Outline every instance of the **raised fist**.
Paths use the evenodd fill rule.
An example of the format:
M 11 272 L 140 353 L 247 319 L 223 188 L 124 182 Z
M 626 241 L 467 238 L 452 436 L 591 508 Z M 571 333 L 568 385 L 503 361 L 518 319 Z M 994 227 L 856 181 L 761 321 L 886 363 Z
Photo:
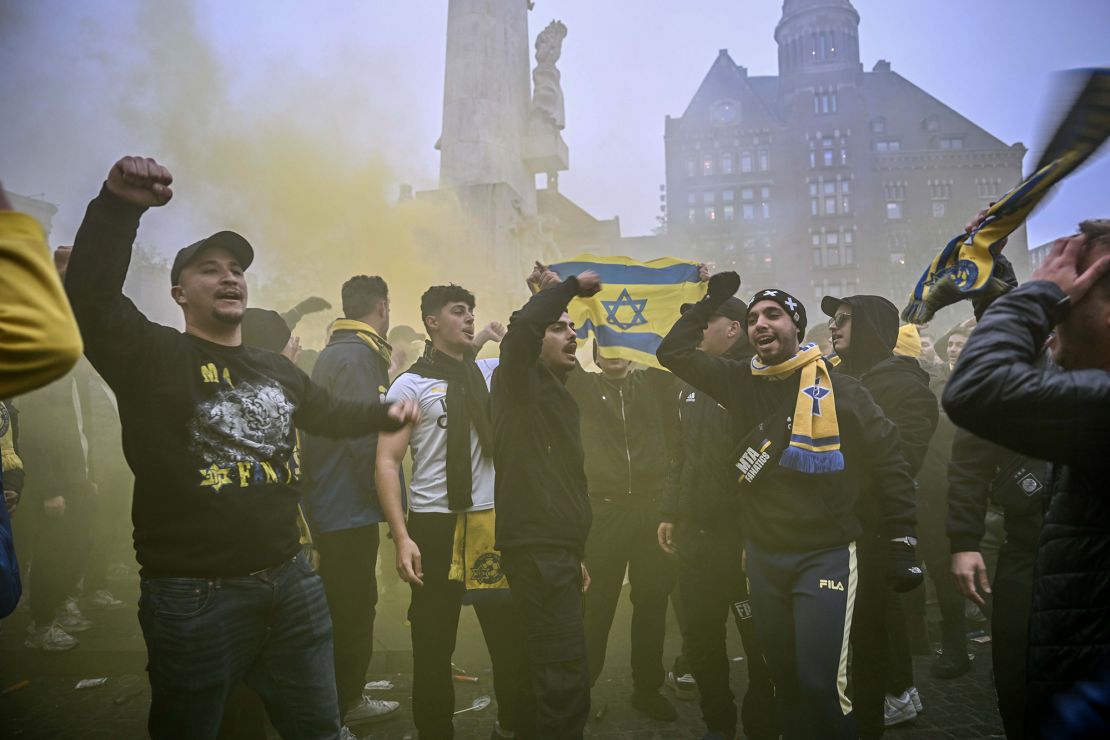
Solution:
M 156 207 L 164 205 L 171 199 L 173 194 L 170 186 L 174 180 L 168 169 L 157 163 L 154 159 L 128 156 L 121 159 L 111 168 L 107 178 L 107 188 L 117 196 L 134 205 L 145 207 Z
M 578 297 L 590 297 L 600 292 L 602 285 L 600 277 L 597 273 L 591 270 L 587 270 L 577 275 L 578 289 Z
M 302 316 L 326 310 L 331 309 L 332 305 L 326 299 L 316 296 L 311 296 L 299 302 L 295 308 Z
M 501 323 L 497 321 L 491 321 L 479 331 L 474 340 L 474 345 L 480 346 L 489 341 L 500 343 L 507 331 L 505 326 Z
M 713 305 L 718 306 L 722 305 L 727 299 L 734 296 L 741 284 L 741 280 L 738 274 L 733 271 L 727 271 L 714 274 L 709 278 L 707 290 L 707 294 L 710 301 Z

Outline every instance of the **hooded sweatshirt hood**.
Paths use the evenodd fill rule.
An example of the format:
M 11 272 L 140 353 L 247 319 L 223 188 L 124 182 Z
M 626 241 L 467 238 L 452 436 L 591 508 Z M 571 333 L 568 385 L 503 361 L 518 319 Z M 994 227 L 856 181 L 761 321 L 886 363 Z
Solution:
M 859 377 L 870 370 L 881 361 L 891 358 L 898 339 L 899 317 L 897 307 L 884 297 L 871 295 L 861 295 L 842 298 L 824 297 L 821 306 L 823 311 L 832 318 L 839 307 L 846 304 L 852 308 L 852 323 L 849 351 L 840 355 L 842 361 L 838 369 L 842 372 Z

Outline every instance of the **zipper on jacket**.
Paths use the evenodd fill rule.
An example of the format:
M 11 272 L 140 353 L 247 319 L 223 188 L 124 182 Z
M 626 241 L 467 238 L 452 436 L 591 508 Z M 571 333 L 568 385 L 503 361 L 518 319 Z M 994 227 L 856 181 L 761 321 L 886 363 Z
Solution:
M 628 434 L 623 393 L 623 388 L 618 388 L 618 392 L 620 400 L 622 422 L 626 452 L 627 465 L 628 495 L 632 495 L 632 474 L 631 455 Z

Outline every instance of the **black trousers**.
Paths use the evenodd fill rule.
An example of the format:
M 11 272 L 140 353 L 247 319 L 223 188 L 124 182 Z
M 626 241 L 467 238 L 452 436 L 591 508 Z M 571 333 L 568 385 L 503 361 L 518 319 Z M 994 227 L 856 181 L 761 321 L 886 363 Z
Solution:
M 313 544 L 320 554 L 320 573 L 332 620 L 337 694 L 341 716 L 360 700 L 372 654 L 373 630 L 377 599 L 376 563 L 380 538 L 378 524 L 317 534 Z
M 663 648 L 668 600 L 676 581 L 676 566 L 657 545 L 658 513 L 656 507 L 633 507 L 609 503 L 603 499 L 593 505 L 594 518 L 586 548 L 586 563 L 592 583 L 585 597 L 585 627 L 592 686 L 603 670 L 609 634 L 627 570 L 631 586 L 630 597 L 633 607 L 631 627 L 631 670 L 635 690 L 656 690 L 664 683 Z
M 420 737 L 429 740 L 449 740 L 453 737 L 454 685 L 451 669 L 464 593 L 463 583 L 448 579 L 457 513 L 410 513 L 408 524 L 409 535 L 420 549 L 424 586 L 413 586 L 409 613 L 413 650 L 413 718 Z M 492 593 L 490 599 L 475 604 L 475 609 L 491 659 L 499 722 L 504 729 L 511 731 L 516 727 L 517 690 L 524 674 L 524 660 L 511 601 L 507 593 L 499 602 Z
M 709 528 L 684 523 L 677 525 L 675 541 L 678 552 L 678 591 L 686 659 L 697 682 L 701 710 L 708 729 L 731 739 L 736 733 L 737 709 L 729 682 L 730 665 L 726 647 L 726 627 L 729 613 L 734 617 L 747 658 L 749 684 L 741 712 L 745 734 L 753 740 L 763 740 L 778 737 L 774 708 L 774 690 L 763 654 L 756 637 L 745 573 L 741 568 L 743 546 L 737 531 L 727 524 Z
M 509 581 L 527 667 L 527 678 L 519 682 L 515 735 L 521 740 L 581 740 L 589 714 L 590 704 L 590 679 L 583 622 L 583 601 L 580 562 L 577 554 L 565 548 L 536 546 L 513 548 L 502 552 L 502 565 Z
M 29 501 L 35 508 L 36 530 L 29 582 L 31 610 L 37 627 L 49 625 L 55 619 L 55 610 L 62 606 L 68 595 L 74 591 L 90 544 L 87 527 L 90 502 L 85 495 L 67 496 L 65 514 L 60 517 L 48 517 L 41 500 L 52 495 L 44 493 L 41 499 Z
M 947 501 L 943 496 L 939 499 L 926 495 L 919 498 L 918 522 L 919 550 L 928 576 L 932 581 L 936 590 L 941 619 L 941 635 L 942 647 L 945 654 L 966 654 L 967 650 L 965 607 L 966 601 L 956 588 L 951 572 L 951 554 L 950 543 L 945 530 L 945 520 L 947 509 Z M 919 605 L 924 608 L 923 602 Z
M 131 542 L 131 525 L 129 509 L 133 482 L 130 472 L 126 471 L 105 478 L 107 482 L 99 484 L 96 495 L 90 503 L 89 522 L 90 540 L 88 554 L 83 563 L 81 574 L 83 578 L 83 595 L 91 595 L 100 589 L 106 589 L 109 564 L 113 562 L 134 562 L 134 552 Z
M 786 552 L 766 550 L 750 542 L 747 546 L 747 561 L 754 617 L 758 635 L 765 652 L 776 691 L 776 703 L 783 740 L 856 740 L 858 734 L 851 703 L 846 694 L 849 636 L 852 624 L 858 573 L 854 543 L 811 552 Z
M 992 583 L 993 598 L 992 629 L 992 658 L 999 710 L 1008 740 L 1023 740 L 1028 736 L 1025 729 L 1025 715 L 1026 695 L 1025 689 L 1028 636 L 1036 546 L 1026 547 L 1006 542 L 1000 550 L 995 577 Z
M 862 740 L 876 740 L 884 734 L 884 698 L 887 693 L 899 695 L 913 685 L 912 661 L 905 615 L 902 606 L 902 597 L 891 589 L 887 580 L 887 542 L 881 538 L 867 537 L 859 540 L 857 552 L 859 576 L 857 595 L 852 625 L 852 649 L 853 707 Z

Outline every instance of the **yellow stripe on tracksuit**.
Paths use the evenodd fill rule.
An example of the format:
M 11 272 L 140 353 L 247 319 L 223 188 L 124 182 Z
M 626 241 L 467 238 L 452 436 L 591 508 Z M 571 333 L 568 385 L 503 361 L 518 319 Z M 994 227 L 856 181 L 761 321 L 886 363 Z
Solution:
M 848 544 L 849 556 L 849 574 L 847 587 L 844 625 L 837 679 L 837 687 L 841 710 L 846 717 L 852 710 L 852 702 L 846 693 L 848 678 L 848 655 L 857 584 L 857 563 L 856 546 L 854 542 Z

